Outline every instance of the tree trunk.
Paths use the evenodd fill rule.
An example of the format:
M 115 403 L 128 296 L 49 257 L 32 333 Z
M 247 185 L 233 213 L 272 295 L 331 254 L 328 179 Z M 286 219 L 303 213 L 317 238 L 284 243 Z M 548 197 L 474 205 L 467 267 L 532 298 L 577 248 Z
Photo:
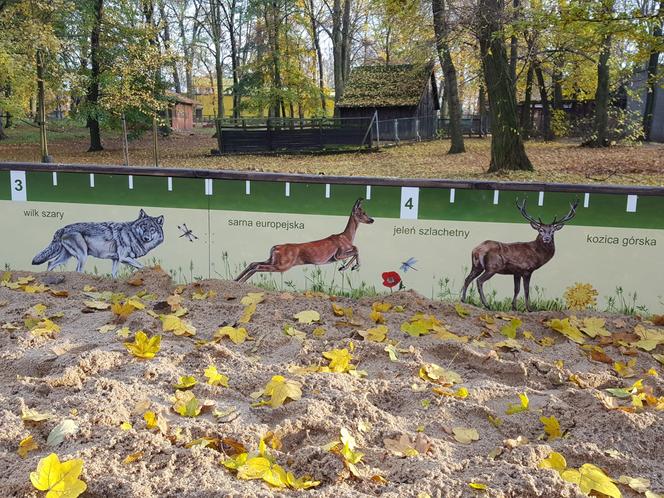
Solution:
M 589 141 L 583 145 L 594 147 L 604 147 L 609 145 L 608 126 L 609 86 L 609 60 L 611 53 L 611 45 L 612 37 L 610 33 L 604 36 L 597 69 L 597 87 L 595 97 L 595 110 L 593 124 L 593 135 Z
M 231 54 L 231 69 L 233 82 L 232 93 L 232 102 L 233 104 L 232 115 L 235 120 L 240 118 L 241 103 L 239 91 L 239 70 L 240 62 L 238 50 L 238 24 L 235 17 L 237 6 L 237 0 L 232 0 L 228 8 L 225 3 L 221 3 L 225 20 L 225 26 L 229 35 Z
M 322 113 L 324 117 L 326 114 L 326 100 L 324 90 L 324 85 L 323 58 L 320 43 L 318 23 L 317 22 L 314 11 L 314 0 L 309 0 L 309 12 L 312 34 L 312 39 L 315 50 L 318 73 L 318 81 L 321 103 Z
M 343 90 L 343 69 L 341 39 L 341 0 L 334 0 L 332 11 L 332 34 L 333 56 L 334 85 L 335 89 L 335 104 L 338 103 L 342 96 Z M 337 111 L 336 106 L 335 108 L 335 114 Z
M 511 36 L 510 45 L 510 76 L 516 89 L 517 76 L 516 75 L 516 69 L 518 57 L 518 39 L 516 33 Z M 520 4 L 519 0 L 513 0 L 514 16 L 516 22 L 518 15 L 518 11 Z
M 95 0 L 94 11 L 95 16 L 90 38 L 90 49 L 91 71 L 87 94 L 88 115 L 87 120 L 87 125 L 90 135 L 90 144 L 88 152 L 99 151 L 103 150 L 100 134 L 100 126 L 97 113 L 98 113 L 100 65 L 99 61 L 100 39 L 100 35 L 103 12 L 103 0 Z
M 37 83 L 37 109 L 36 116 L 40 131 L 41 162 L 46 163 L 52 162 L 52 159 L 48 152 L 48 144 L 46 130 L 46 115 L 44 69 L 44 55 L 41 49 L 37 49 L 35 56 L 36 61 Z
M 345 0 L 344 5 L 342 21 L 342 43 L 343 79 L 344 83 L 348 78 L 350 70 L 351 54 L 351 32 L 350 34 L 351 26 L 351 10 L 352 0 Z
M 180 35 L 180 42 L 182 46 L 186 89 L 186 97 L 194 99 L 193 78 L 193 45 L 195 41 L 196 34 L 192 32 L 192 40 L 190 45 L 187 39 L 186 28 L 184 21 L 184 15 L 181 15 L 178 19 L 178 23 Z
M 223 69 L 221 53 L 221 48 L 219 40 L 215 44 L 215 72 L 217 91 L 217 116 L 219 119 L 223 119 L 225 114 L 223 95 L 224 90 L 223 85 Z
M 534 64 L 531 62 L 528 67 L 526 79 L 525 93 L 524 102 L 521 111 L 520 121 L 522 138 L 525 140 L 529 139 L 532 133 L 532 119 L 531 115 L 532 97 L 532 90 L 534 74 Z
M 231 13 L 230 23 L 233 27 L 229 31 L 231 50 L 231 60 L 233 84 L 232 92 L 233 110 L 233 118 L 239 119 L 240 117 L 241 104 L 239 90 L 239 61 L 237 47 L 237 42 L 234 21 L 234 13 Z M 233 10 L 234 12 L 234 5 Z
M 656 45 L 651 51 L 649 58 L 647 69 L 647 91 L 643 119 L 643 132 L 645 141 L 650 141 L 653 121 L 653 114 L 657 95 L 660 90 L 657 84 L 658 64 L 660 52 Z M 662 24 L 664 21 L 660 21 L 654 29 L 653 36 L 656 44 L 664 41 L 663 35 Z M 664 0 L 660 0 L 659 9 L 659 16 L 664 15 Z
M 388 66 L 390 65 L 390 42 L 391 30 L 392 28 L 390 24 L 387 29 L 386 37 L 385 42 L 385 65 Z
M 563 109 L 563 105 L 562 80 L 563 77 L 561 68 L 564 61 L 560 57 L 560 59 L 554 62 L 554 67 L 552 73 L 553 95 L 553 101 L 552 105 L 553 109 L 558 110 Z
M 445 91 L 444 87 L 445 87 L 444 77 L 443 79 L 442 77 L 438 85 L 438 93 L 440 101 L 440 118 L 443 119 L 446 117 L 447 108 Z
M 343 95 L 344 86 L 350 67 L 350 22 L 351 0 L 343 0 L 343 5 L 341 0 L 334 0 L 332 10 L 332 32 L 333 56 L 334 79 L 335 93 L 335 103 L 339 102 Z M 335 114 L 338 109 L 335 108 Z
M 487 134 L 486 119 L 485 111 L 486 107 L 486 98 L 485 89 L 483 84 L 480 80 L 478 95 L 478 109 L 480 124 L 479 134 L 482 139 Z
M 492 134 L 490 172 L 505 170 L 523 170 L 532 171 L 533 167 L 526 154 L 523 142 L 519 133 L 515 93 L 509 71 L 510 71 L 504 39 L 503 28 L 501 20 L 504 14 L 500 0 L 479 0 L 478 23 L 477 32 L 491 115 L 491 128 Z
M 436 39 L 436 46 L 444 76 L 445 92 L 449 115 L 450 123 L 449 129 L 450 133 L 451 145 L 448 153 L 451 154 L 465 152 L 465 148 L 461 123 L 462 111 L 458 93 L 457 73 L 450 52 L 448 40 L 449 32 L 447 25 L 445 10 L 445 0 L 432 0 L 432 5 L 434 24 L 434 28 Z
M 549 141 L 553 139 L 553 135 L 551 129 L 551 110 L 550 103 L 543 73 L 540 63 L 538 61 L 535 65 L 535 71 L 537 78 L 542 107 L 542 131 L 541 129 L 542 136 L 545 141 Z
M 215 66 L 215 73 L 217 96 L 217 119 L 223 119 L 225 114 L 224 110 L 223 93 L 223 72 L 222 57 L 221 40 L 222 36 L 221 29 L 221 16 L 219 0 L 210 0 L 211 33 L 213 39 Z
M 272 38 L 272 52 L 273 74 L 273 86 L 276 91 L 276 98 L 274 102 L 274 116 L 278 118 L 281 116 L 286 117 L 284 102 L 281 97 L 282 84 L 281 69 L 281 44 L 279 39 L 280 33 L 278 7 L 277 2 L 273 0 L 271 4 L 271 20 L 272 26 L 267 26 Z
M 4 115 L 3 117 L 2 112 L 0 112 L 0 140 L 6 139 L 7 137 L 7 136 L 4 130 L 3 119 Z
M 193 85 L 193 64 L 190 64 L 189 61 L 185 61 L 185 71 L 186 95 L 187 97 L 193 99 L 195 95 Z
M 11 114 L 9 111 L 5 111 L 5 116 L 6 122 L 5 120 L 4 128 L 10 128 L 12 125 L 11 118 Z M 6 84 L 5 93 L 5 97 L 7 98 L 11 97 L 12 93 L 12 88 L 11 83 Z
M 169 52 L 171 47 L 171 43 L 170 28 L 168 20 L 166 16 L 165 8 L 163 0 L 159 0 L 159 8 L 162 24 L 163 22 L 163 37 L 164 47 L 165 51 Z M 176 61 L 174 59 L 171 64 L 171 67 L 173 75 L 173 79 L 174 89 L 176 93 L 181 94 L 181 87 L 179 75 Z

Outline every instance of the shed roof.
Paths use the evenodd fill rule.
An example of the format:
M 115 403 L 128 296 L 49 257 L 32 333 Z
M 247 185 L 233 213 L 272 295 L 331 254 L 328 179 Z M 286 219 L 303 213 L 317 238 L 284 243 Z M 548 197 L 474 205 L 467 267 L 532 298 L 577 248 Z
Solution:
M 202 107 L 201 103 L 197 101 L 176 93 L 168 91 L 166 93 L 166 97 L 170 100 L 174 102 L 184 104 L 191 105 L 195 107 Z
M 433 64 L 369 65 L 360 66 L 353 69 L 345 86 L 343 96 L 336 105 L 341 108 L 418 106 L 425 87 L 429 82 L 433 68 Z

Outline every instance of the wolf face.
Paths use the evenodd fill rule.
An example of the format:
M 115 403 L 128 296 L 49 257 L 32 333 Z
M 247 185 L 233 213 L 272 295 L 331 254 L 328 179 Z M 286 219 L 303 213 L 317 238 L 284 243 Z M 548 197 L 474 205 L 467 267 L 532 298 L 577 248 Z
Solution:
M 132 229 L 135 235 L 148 250 L 158 246 L 164 239 L 163 228 L 164 216 L 152 217 L 146 214 L 144 210 L 141 209 L 137 220 L 133 222 Z

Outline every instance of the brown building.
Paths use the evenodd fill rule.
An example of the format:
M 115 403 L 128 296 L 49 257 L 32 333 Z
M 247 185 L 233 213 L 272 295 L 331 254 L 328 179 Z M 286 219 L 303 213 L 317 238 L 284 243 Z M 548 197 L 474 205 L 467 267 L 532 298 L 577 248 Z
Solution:
M 173 93 L 168 93 L 167 96 L 171 102 L 168 108 L 168 119 L 171 128 L 176 131 L 189 131 L 193 129 L 194 125 L 194 117 L 197 108 L 202 107 L 200 103 L 192 99 Z

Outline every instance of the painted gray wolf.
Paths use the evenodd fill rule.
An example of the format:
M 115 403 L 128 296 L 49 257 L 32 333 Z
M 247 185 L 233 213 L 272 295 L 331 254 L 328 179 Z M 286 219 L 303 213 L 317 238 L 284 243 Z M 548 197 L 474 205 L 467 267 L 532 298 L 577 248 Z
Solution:
M 77 261 L 77 271 L 82 273 L 88 256 L 112 260 L 112 276 L 116 276 L 119 263 L 124 263 L 135 268 L 143 268 L 142 264 L 136 259 L 145 255 L 164 241 L 163 226 L 165 216 L 152 217 L 148 215 L 141 208 L 139 216 L 136 220 L 128 222 L 85 222 L 71 224 L 57 230 L 50 245 L 36 255 L 32 261 L 32 265 L 38 265 L 48 261 L 48 271 L 66 263 L 73 256 Z

